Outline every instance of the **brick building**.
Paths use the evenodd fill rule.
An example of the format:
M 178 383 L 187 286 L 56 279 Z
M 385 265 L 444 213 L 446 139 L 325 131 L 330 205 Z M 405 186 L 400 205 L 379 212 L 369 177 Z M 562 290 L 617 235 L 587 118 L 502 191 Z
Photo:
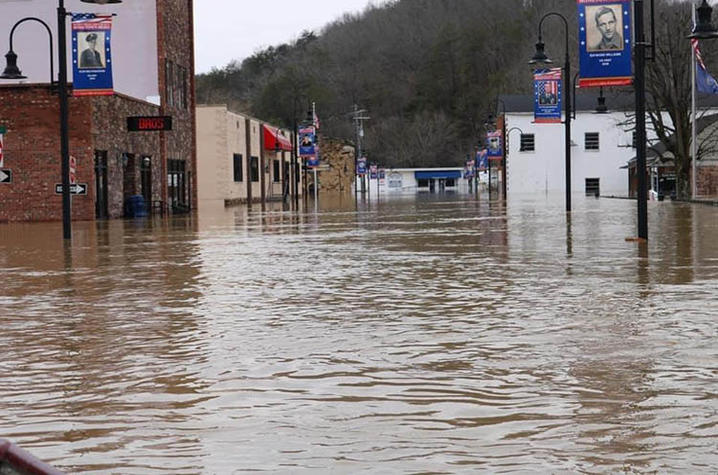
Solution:
M 142 195 L 149 208 L 157 212 L 183 212 L 195 208 L 197 203 L 193 31 L 192 0 L 125 0 L 120 4 L 99 5 L 67 0 L 66 9 L 75 13 L 115 14 L 112 31 L 112 51 L 114 94 L 101 96 L 73 96 L 71 83 L 69 103 L 69 148 L 75 163 L 77 183 L 87 184 L 87 194 L 72 196 L 72 219 L 79 220 L 115 218 L 124 216 L 124 204 L 131 195 Z M 27 22 L 17 27 L 13 45 L 26 80 L 0 80 L 0 127 L 5 129 L 3 155 L 4 183 L 0 183 L 0 221 L 34 221 L 59 220 L 62 216 L 61 195 L 56 193 L 56 184 L 61 183 L 59 112 L 59 96 L 49 82 L 49 56 L 47 34 L 40 25 Z M 27 0 L 23 2 L 3 3 L 0 19 L 0 31 L 10 31 L 14 24 L 24 17 L 38 17 L 49 26 L 56 42 L 56 5 L 46 0 Z M 127 118 L 134 116 L 171 116 L 173 129 L 166 131 L 128 132 Z M 68 33 L 68 81 L 72 82 L 71 37 Z M 1 35 L 0 44 L 2 54 L 9 50 L 7 35 Z M 54 45 L 55 65 L 57 52 Z

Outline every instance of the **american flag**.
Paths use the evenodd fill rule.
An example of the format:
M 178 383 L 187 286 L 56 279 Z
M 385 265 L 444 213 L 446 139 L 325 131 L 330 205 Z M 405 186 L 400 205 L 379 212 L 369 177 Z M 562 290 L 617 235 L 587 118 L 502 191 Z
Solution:
M 710 94 L 718 94 L 718 83 L 708 72 L 703 60 L 698 43 L 698 39 L 691 39 L 691 43 L 695 56 L 697 65 L 696 76 L 696 86 L 699 92 Z
M 698 63 L 701 68 L 706 69 L 705 65 L 703 61 L 702 55 L 699 48 L 699 44 L 698 39 L 694 38 L 691 39 L 691 44 L 695 53 L 696 59 Z

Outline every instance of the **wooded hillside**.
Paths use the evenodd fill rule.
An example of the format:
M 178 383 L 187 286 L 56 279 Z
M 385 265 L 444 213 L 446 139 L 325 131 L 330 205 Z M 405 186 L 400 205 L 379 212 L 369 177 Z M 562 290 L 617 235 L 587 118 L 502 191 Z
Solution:
M 225 103 L 235 109 L 291 128 L 294 117 L 304 119 L 309 103 L 316 102 L 323 134 L 354 141 L 354 130 L 350 115 L 355 103 L 372 117 L 365 125 L 364 147 L 370 160 L 386 166 L 408 167 L 461 165 L 467 154 L 482 140 L 486 118 L 496 111 L 498 94 L 532 93 L 531 71 L 528 62 L 534 52 L 540 18 L 549 11 L 561 12 L 568 21 L 573 72 L 577 70 L 576 0 L 398 0 L 381 7 L 371 7 L 358 15 L 347 15 L 316 33 L 304 32 L 295 42 L 265 49 L 242 61 L 197 77 L 197 103 Z M 560 67 L 564 63 L 564 25 L 559 18 L 551 17 L 544 22 L 544 38 L 547 53 Z

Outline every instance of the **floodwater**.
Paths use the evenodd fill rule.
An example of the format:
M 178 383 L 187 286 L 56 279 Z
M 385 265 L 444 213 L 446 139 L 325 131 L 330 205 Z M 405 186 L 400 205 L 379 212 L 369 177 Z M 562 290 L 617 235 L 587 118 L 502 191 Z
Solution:
M 536 196 L 489 202 L 487 195 L 415 195 L 354 204 L 353 197 L 327 198 L 298 211 L 273 207 L 203 209 L 199 217 L 75 224 L 72 248 L 63 251 L 60 223 L 0 225 L 1 289 L 0 434 L 64 471 L 75 473 L 167 474 L 268 472 L 273 473 L 717 473 L 718 464 L 718 207 L 649 202 L 649 244 L 625 241 L 636 233 L 635 201 L 577 197 L 568 223 L 561 197 Z

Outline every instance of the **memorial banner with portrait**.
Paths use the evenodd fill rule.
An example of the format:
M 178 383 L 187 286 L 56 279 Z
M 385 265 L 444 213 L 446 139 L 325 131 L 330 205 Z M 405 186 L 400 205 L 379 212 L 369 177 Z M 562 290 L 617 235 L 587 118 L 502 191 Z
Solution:
M 299 138 L 299 154 L 306 162 L 306 167 L 315 167 L 319 166 L 319 158 L 316 143 L 316 129 L 312 126 L 300 127 L 298 132 Z
M 488 169 L 488 151 L 486 148 L 476 152 L 476 169 L 479 171 L 484 171 Z
M 580 87 L 618 86 L 631 85 L 633 81 L 632 63 L 631 0 L 577 0 L 578 7 Z
M 72 15 L 73 95 L 78 96 L 101 95 L 113 95 L 112 61 L 111 56 L 111 40 L 112 16 L 82 13 Z
M 464 178 L 473 178 L 475 174 L 475 160 L 473 159 L 468 159 L 465 164 L 464 171 Z
M 496 130 L 498 131 L 488 132 L 487 135 L 487 151 L 488 159 L 498 159 L 503 157 L 502 130 Z
M 539 123 L 561 123 L 562 97 L 562 68 L 553 68 L 546 70 L 538 70 L 534 72 L 534 122 Z
M 357 175 L 363 176 L 367 174 L 367 161 L 366 157 L 359 157 L 357 161 Z

